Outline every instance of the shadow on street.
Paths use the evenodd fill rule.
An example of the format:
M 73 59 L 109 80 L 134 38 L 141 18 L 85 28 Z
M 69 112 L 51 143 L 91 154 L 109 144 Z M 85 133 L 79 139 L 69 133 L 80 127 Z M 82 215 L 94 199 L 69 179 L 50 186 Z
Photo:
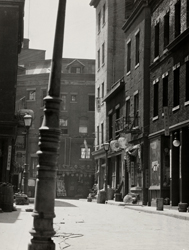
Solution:
M 56 200 L 55 203 L 55 207 L 78 207 L 70 203 L 69 202 Z
M 18 218 L 21 211 L 22 210 L 18 208 L 17 211 L 10 212 L 6 212 L 0 213 L 0 223 L 15 223 L 16 220 L 20 220 Z

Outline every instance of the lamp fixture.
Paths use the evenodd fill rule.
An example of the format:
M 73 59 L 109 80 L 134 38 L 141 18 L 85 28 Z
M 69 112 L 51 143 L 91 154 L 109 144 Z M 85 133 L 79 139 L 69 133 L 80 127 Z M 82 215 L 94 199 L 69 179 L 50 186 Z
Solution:
M 107 142 L 106 141 L 103 145 L 105 151 L 107 152 L 109 149 L 110 144 Z
M 24 120 L 24 124 L 26 128 L 27 126 L 29 128 L 31 126 L 32 122 L 32 116 L 31 115 L 26 113 L 24 117 L 23 116 Z
M 173 145 L 176 147 L 179 147 L 180 146 L 180 142 L 177 135 L 177 132 L 175 132 L 174 135 Z

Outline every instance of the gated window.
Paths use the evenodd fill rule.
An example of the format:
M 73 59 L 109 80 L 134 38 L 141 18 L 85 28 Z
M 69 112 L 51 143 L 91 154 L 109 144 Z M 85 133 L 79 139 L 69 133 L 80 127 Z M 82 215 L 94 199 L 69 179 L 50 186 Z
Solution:
M 154 105 L 153 105 L 154 107 L 153 112 L 154 110 L 153 115 L 154 117 L 158 116 L 158 112 L 159 102 L 158 103 L 159 95 L 159 81 L 154 82 L 154 86 L 153 84 L 154 90 Z

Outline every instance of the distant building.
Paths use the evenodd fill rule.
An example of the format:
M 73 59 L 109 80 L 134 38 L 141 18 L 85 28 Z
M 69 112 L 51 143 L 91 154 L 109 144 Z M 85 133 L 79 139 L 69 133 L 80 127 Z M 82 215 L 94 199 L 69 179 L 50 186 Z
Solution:
M 57 197 L 61 197 L 65 196 L 72 197 L 87 197 L 89 190 L 92 186 L 94 181 L 94 166 L 91 154 L 94 144 L 94 121 L 95 99 L 95 60 L 85 59 L 79 59 L 63 58 L 62 61 L 61 87 L 60 94 L 62 101 L 60 107 L 60 127 L 61 131 L 60 144 L 60 151 L 57 176 L 57 188 L 56 192 Z M 17 105 L 16 114 L 22 114 L 28 110 L 32 110 L 34 115 L 33 124 L 29 131 L 29 185 L 34 186 L 37 172 L 38 157 L 36 153 L 38 149 L 38 131 L 43 119 L 43 99 L 47 93 L 47 87 L 49 78 L 49 74 L 51 70 L 51 60 L 45 60 L 45 51 L 41 50 L 29 49 L 29 40 L 25 38 L 23 50 L 19 58 L 19 70 L 17 92 Z M 16 160 L 17 168 L 21 169 L 25 160 L 25 150 L 23 129 L 23 124 L 19 124 L 21 125 L 18 131 L 16 146 Z M 29 195 L 33 195 L 34 187 L 29 187 Z M 18 174 L 19 178 L 21 178 L 21 174 Z

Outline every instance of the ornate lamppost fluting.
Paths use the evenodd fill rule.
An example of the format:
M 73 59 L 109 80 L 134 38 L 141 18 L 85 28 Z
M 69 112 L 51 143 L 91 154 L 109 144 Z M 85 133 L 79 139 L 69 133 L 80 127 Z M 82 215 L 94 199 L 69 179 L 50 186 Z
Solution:
M 32 123 L 32 116 L 28 114 L 25 114 L 24 119 L 24 123 L 26 130 L 26 136 L 25 140 L 26 148 L 26 154 L 25 159 L 24 170 L 23 174 L 24 182 L 24 192 L 27 196 L 28 194 L 28 144 L 29 128 L 31 127 Z
M 35 198 L 33 215 L 33 227 L 30 232 L 33 237 L 28 248 L 30 250 L 55 250 L 55 245 L 52 239 L 55 233 L 53 226 L 53 218 L 55 217 L 54 208 L 55 199 L 56 179 L 57 163 L 59 151 L 59 143 L 60 133 L 59 124 L 60 96 L 61 65 L 62 59 L 63 44 L 64 28 L 65 18 L 66 0 L 59 0 L 56 28 L 55 35 L 53 55 L 50 75 L 49 79 L 47 95 L 44 99 L 45 103 L 44 110 L 44 116 L 41 128 L 39 130 L 39 151 L 37 152 L 39 161 L 36 183 Z

